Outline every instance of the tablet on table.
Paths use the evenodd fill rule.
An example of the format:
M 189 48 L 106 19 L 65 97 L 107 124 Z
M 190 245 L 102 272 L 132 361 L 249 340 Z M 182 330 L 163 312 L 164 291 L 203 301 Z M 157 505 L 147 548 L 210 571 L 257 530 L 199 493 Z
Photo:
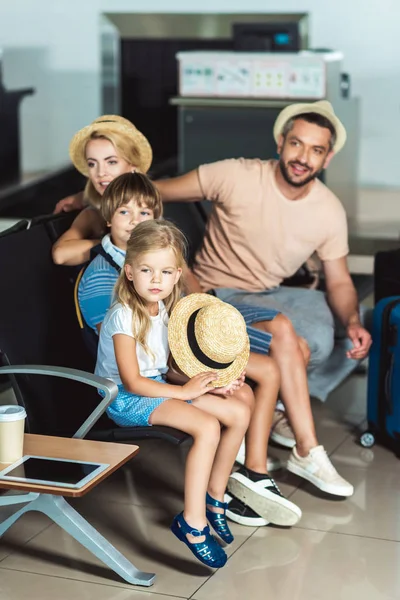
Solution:
M 53 458 L 41 456 L 25 455 L 20 459 L 1 471 L 0 472 L 0 481 L 40 484 L 48 486 L 80 489 L 110 466 L 109 464 L 89 462 L 78 460 L 58 458 Z

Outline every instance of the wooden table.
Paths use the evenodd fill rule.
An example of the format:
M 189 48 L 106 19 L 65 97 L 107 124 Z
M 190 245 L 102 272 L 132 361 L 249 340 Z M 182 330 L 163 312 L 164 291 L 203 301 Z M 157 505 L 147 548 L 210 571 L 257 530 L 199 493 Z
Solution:
M 139 446 L 72 438 L 66 438 L 28 434 L 24 435 L 24 454 L 56 458 L 72 459 L 109 464 L 107 468 L 80 489 L 7 481 L 0 481 L 0 487 L 10 490 L 25 491 L 25 494 L 7 494 L 0 496 L 0 507 L 16 505 L 15 512 L 0 522 L 0 538 L 25 512 L 36 511 L 44 513 L 125 580 L 131 584 L 149 586 L 153 584 L 155 577 L 154 573 L 145 573 L 135 567 L 73 508 L 67 503 L 63 496 L 72 497 L 83 496 L 136 454 L 139 450 Z M 9 465 L 0 465 L 0 470 Z M 20 504 L 26 505 L 19 509 Z
M 66 438 L 29 434 L 24 435 L 24 455 L 34 455 L 47 457 L 80 460 L 111 465 L 80 489 L 63 487 L 54 487 L 42 484 L 15 482 L 5 482 L 0 480 L 0 488 L 20 490 L 24 491 L 58 495 L 68 497 L 79 497 L 84 495 L 137 454 L 139 447 L 134 445 L 94 441 L 82 439 Z M 0 463 L 0 470 L 10 465 Z

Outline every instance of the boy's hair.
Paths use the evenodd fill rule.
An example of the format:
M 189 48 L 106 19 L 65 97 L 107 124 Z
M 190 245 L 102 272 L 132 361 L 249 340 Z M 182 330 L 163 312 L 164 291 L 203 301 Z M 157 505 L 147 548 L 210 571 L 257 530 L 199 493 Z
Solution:
M 109 131 L 102 131 L 101 133 L 93 132 L 88 141 L 96 139 L 104 139 L 110 142 L 115 148 L 119 157 L 122 158 L 134 167 L 136 165 L 140 164 L 140 154 L 129 135 L 124 135 L 124 133 L 119 131 L 114 131 L 111 127 Z M 85 198 L 89 201 L 89 204 L 99 209 L 101 204 L 102 195 L 96 190 L 90 179 L 88 179 L 85 187 L 84 194 Z
M 125 264 L 134 265 L 142 255 L 162 249 L 171 248 L 176 256 L 176 268 L 185 269 L 186 240 L 183 233 L 172 223 L 164 220 L 152 220 L 139 223 L 132 233 L 127 245 Z M 132 282 L 126 277 L 125 270 L 122 269 L 115 287 L 115 295 L 116 301 L 131 308 L 133 312 L 132 332 L 137 342 L 141 344 L 146 353 L 152 354 L 151 350 L 146 343 L 151 324 L 150 317 L 145 302 L 137 293 Z M 171 293 L 163 302 L 169 315 L 181 296 L 183 285 L 181 276 Z
M 162 217 L 163 208 L 161 196 L 157 189 L 146 175 L 137 172 L 123 174 L 117 177 L 109 184 L 105 190 L 102 198 L 100 207 L 101 213 L 106 222 L 110 223 L 115 213 L 120 207 L 129 203 L 133 199 L 139 205 L 153 210 L 155 219 Z

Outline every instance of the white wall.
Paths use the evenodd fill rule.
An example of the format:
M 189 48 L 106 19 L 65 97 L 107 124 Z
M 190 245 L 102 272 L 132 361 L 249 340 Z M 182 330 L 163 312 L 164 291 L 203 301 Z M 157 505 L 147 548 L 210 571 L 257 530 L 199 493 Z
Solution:
M 149 0 L 145 3 L 134 0 L 13 0 L 2 5 L 0 24 L 0 46 L 5 50 L 4 69 L 5 83 L 9 89 L 31 86 L 37 87 L 37 94 L 22 101 L 23 164 L 25 171 L 59 167 L 66 162 L 68 142 L 76 130 L 97 116 L 101 110 L 100 101 L 100 50 L 99 45 L 100 13 L 105 12 L 251 12 L 310 12 L 310 40 L 313 47 L 325 47 L 343 50 L 345 57 L 344 67 L 352 76 L 352 94 L 362 97 L 362 119 L 360 181 L 365 185 L 400 187 L 400 162 L 397 150 L 397 141 L 400 137 L 400 57 L 399 42 L 400 2 L 396 0 L 339 0 L 324 2 L 317 0 L 241 0 L 191 0 L 190 4 L 185 0 Z

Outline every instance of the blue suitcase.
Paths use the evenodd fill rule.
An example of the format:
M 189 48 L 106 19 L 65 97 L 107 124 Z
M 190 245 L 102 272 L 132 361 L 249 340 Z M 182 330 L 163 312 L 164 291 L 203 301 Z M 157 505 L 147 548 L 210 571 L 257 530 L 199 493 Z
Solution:
M 366 447 L 371 447 L 376 441 L 392 449 L 400 459 L 400 296 L 392 296 L 379 301 L 374 309 L 372 335 L 373 343 L 369 357 L 367 410 L 368 430 L 361 435 L 360 440 L 361 444 Z

